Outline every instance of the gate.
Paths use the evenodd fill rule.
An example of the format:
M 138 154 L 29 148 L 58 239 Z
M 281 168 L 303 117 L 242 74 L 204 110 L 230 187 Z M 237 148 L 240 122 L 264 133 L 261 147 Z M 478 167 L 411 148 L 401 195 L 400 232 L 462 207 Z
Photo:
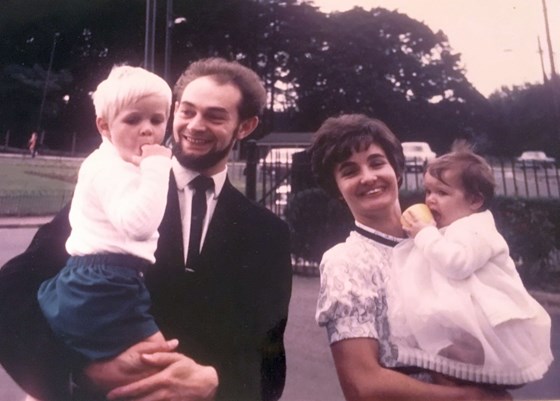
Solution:
M 292 193 L 316 186 L 311 173 L 310 158 L 304 148 L 276 148 L 280 149 L 291 149 L 291 152 L 272 152 L 267 149 L 260 149 L 256 142 L 247 143 L 248 147 L 246 171 L 246 193 L 248 197 L 262 204 L 281 217 Z M 557 166 L 537 167 L 529 168 L 518 163 L 511 159 L 487 157 L 493 169 L 496 185 L 496 195 L 525 198 L 560 198 L 560 171 Z M 404 171 L 401 190 L 414 192 L 423 190 L 423 171 Z

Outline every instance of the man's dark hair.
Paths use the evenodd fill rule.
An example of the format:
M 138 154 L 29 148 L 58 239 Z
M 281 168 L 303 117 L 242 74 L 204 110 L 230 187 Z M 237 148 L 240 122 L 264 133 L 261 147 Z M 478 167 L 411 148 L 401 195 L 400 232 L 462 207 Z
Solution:
M 400 186 L 402 179 L 402 175 L 404 168 L 404 156 L 401 143 L 387 126 L 381 121 L 362 114 L 347 114 L 337 117 L 331 117 L 326 120 L 315 134 L 310 150 L 312 154 L 312 168 L 319 185 L 330 194 L 336 197 L 340 195 L 334 176 L 334 170 L 336 165 L 350 158 L 353 153 L 359 151 L 367 149 L 370 145 L 375 144 L 383 149 L 390 164 L 394 170 Z
M 244 120 L 251 117 L 261 115 L 266 104 L 266 92 L 260 79 L 254 71 L 246 67 L 235 61 L 229 61 L 222 58 L 205 58 L 192 63 L 183 73 L 179 78 L 175 85 L 174 90 L 175 100 L 180 101 L 186 86 L 193 81 L 202 77 L 212 77 L 219 85 L 231 84 L 239 89 L 242 97 L 238 109 L 240 119 Z

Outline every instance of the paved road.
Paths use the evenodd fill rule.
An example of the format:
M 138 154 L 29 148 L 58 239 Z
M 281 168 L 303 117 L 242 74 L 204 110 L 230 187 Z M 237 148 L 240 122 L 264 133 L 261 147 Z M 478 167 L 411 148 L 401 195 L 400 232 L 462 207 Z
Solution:
M 314 322 L 315 301 L 319 286 L 319 280 L 315 277 L 294 276 L 294 286 L 290 309 L 290 319 L 287 326 L 286 341 L 288 364 L 288 373 L 285 391 L 281 401 L 339 401 L 343 399 L 327 344 L 325 333 Z M 560 330 L 560 313 L 556 310 L 553 314 L 553 353 L 557 357 L 552 367 L 543 380 L 526 386 L 514 392 L 515 400 L 560 400 Z M 0 229 L 0 267 L 11 257 L 25 249 L 36 228 L 22 228 L 20 229 Z M 23 401 L 24 395 L 0 367 L 0 401 Z

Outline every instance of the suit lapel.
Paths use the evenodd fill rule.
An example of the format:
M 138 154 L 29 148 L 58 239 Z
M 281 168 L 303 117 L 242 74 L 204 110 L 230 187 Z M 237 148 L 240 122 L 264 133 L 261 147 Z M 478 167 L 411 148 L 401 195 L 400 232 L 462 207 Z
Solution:
M 177 185 L 173 173 L 171 173 L 170 178 L 166 210 L 158 231 L 160 235 L 155 256 L 157 261 L 165 261 L 165 265 L 172 266 L 182 269 L 184 265 L 184 256 L 182 226 L 178 195 Z
M 237 214 L 234 210 L 235 204 L 235 190 L 227 178 L 224 186 L 219 196 L 218 200 L 211 222 L 210 222 L 202 250 L 202 254 L 215 252 L 225 248 L 229 239 L 233 234 L 232 230 L 237 223 Z

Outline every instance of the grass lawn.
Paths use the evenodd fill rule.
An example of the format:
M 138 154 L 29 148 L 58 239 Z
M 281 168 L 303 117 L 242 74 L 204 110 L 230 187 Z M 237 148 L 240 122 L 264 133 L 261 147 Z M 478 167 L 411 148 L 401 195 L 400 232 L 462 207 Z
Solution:
M 44 215 L 54 214 L 70 200 L 76 182 L 77 174 L 82 159 L 60 158 L 56 157 L 48 158 L 38 157 L 33 159 L 27 155 L 10 156 L 0 155 L 0 215 L 9 216 Z
M 14 216 L 49 215 L 54 214 L 70 201 L 75 185 L 79 168 L 83 158 L 40 157 L 32 158 L 28 155 L 10 155 L 0 154 L 0 216 Z M 228 168 L 228 173 L 233 185 L 243 192 L 245 187 L 245 177 L 243 173 L 244 163 L 231 163 Z
M 81 163 L 82 159 L 69 159 L 55 158 L 51 159 L 23 157 L 0 157 L 0 194 L 59 191 L 73 191 L 75 184 L 78 170 Z

